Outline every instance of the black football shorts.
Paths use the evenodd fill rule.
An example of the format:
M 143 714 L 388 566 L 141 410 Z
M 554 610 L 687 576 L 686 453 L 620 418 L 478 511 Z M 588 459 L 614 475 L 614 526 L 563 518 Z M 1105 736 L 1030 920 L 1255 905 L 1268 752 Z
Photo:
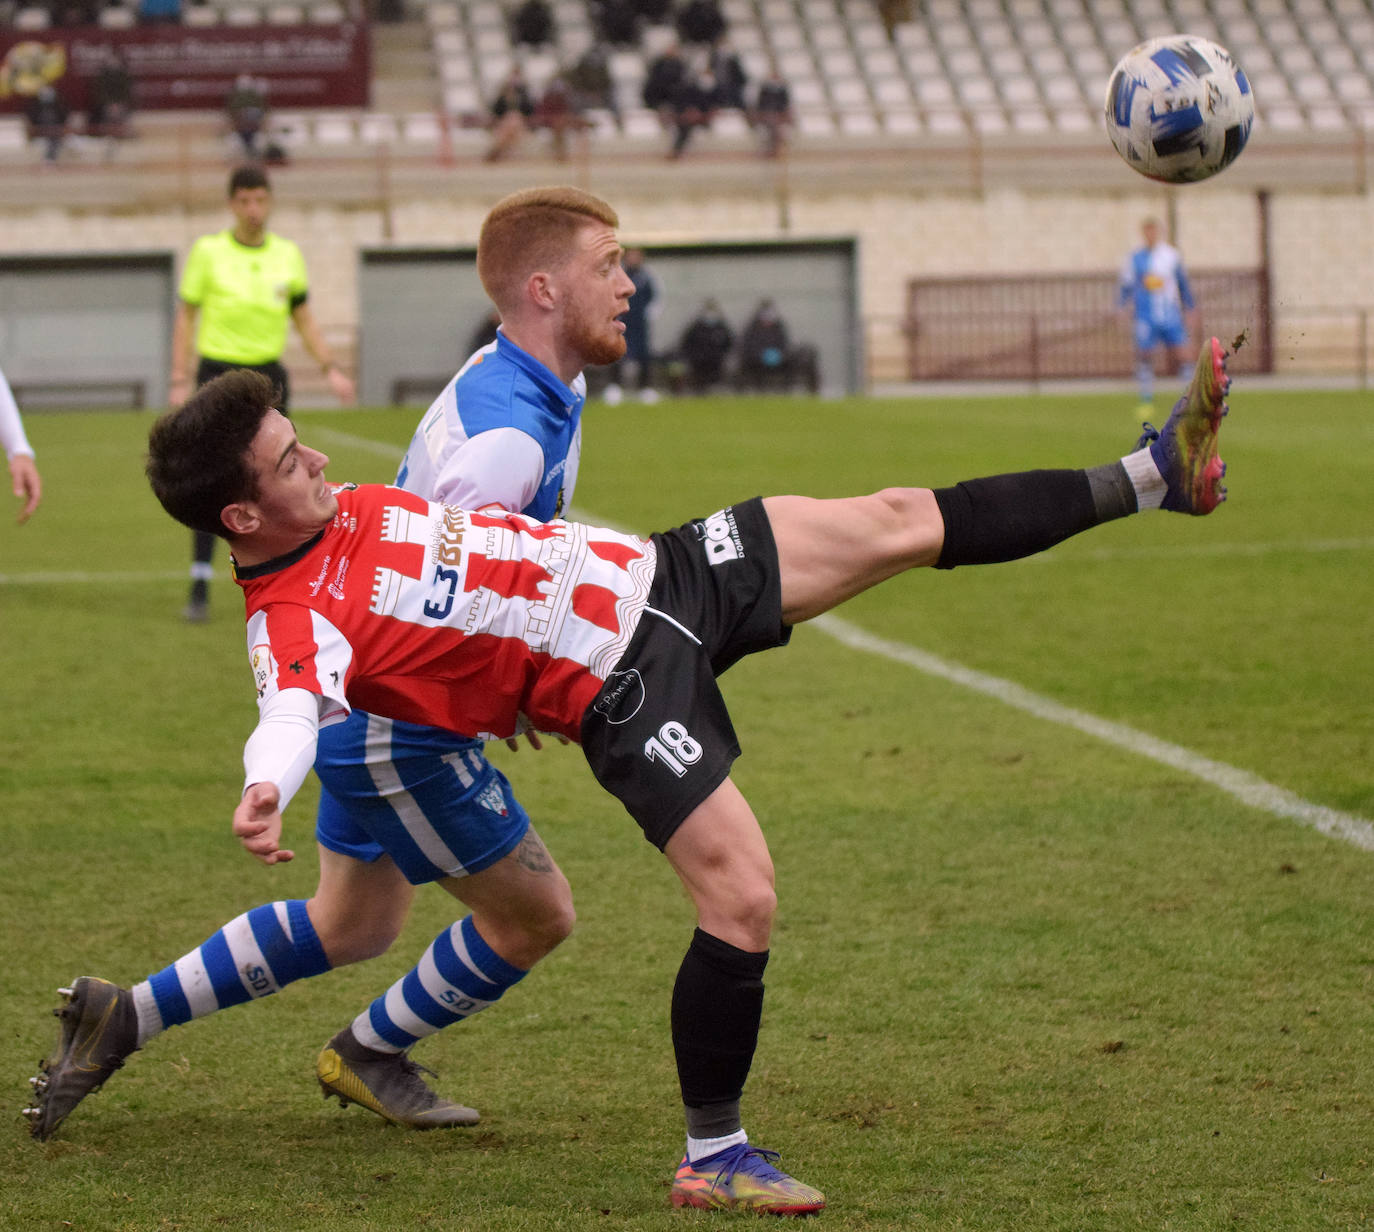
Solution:
M 658 562 L 646 608 L 626 651 L 582 719 L 581 745 L 599 783 L 618 798 L 656 846 L 662 849 L 683 820 L 724 781 L 741 749 L 715 678 L 746 654 L 786 644 L 792 629 L 783 624 L 776 544 L 761 500 L 757 498 L 653 537 Z

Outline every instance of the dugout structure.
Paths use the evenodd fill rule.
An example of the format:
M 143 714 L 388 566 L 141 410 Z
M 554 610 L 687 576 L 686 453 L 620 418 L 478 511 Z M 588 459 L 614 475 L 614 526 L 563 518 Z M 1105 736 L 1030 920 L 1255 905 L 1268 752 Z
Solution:
M 773 298 L 789 328 L 793 344 L 811 344 L 818 352 L 821 389 L 834 394 L 855 392 L 861 387 L 863 365 L 856 240 L 832 240 L 641 246 L 660 283 L 661 301 L 650 329 L 653 354 L 669 364 L 685 328 L 708 297 L 716 299 L 738 338 L 762 298 Z M 359 397 L 366 404 L 428 403 L 468 357 L 470 336 L 491 307 L 476 275 L 475 248 L 376 248 L 360 253 L 359 290 Z M 621 241 L 633 247 L 633 236 Z
M 1117 273 L 1100 273 L 954 277 L 911 280 L 908 284 L 904 328 L 907 346 L 907 376 L 910 381 L 1027 380 L 1090 378 L 1129 379 L 1133 366 L 1129 321 L 1116 315 Z M 1233 353 L 1227 367 L 1234 373 L 1273 371 L 1273 346 L 1267 276 L 1260 270 L 1189 270 L 1189 277 L 1200 312 L 1202 336 L 1216 335 Z M 1235 345 L 1244 332 L 1244 345 Z
M 174 294 L 174 255 L 165 253 L 0 256 L 0 364 L 24 412 L 42 407 L 162 406 L 166 404 Z

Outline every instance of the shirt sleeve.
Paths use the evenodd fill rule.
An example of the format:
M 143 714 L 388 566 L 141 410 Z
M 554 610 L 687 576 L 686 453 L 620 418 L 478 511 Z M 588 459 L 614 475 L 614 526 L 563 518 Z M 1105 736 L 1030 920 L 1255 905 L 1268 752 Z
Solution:
M 494 504 L 516 513 L 533 501 L 542 483 L 545 461 L 542 448 L 530 435 L 516 428 L 502 427 L 481 432 L 461 444 L 446 457 L 435 482 L 435 490 L 425 496 L 441 503 L 471 510 Z
M 1118 278 L 1118 293 L 1117 300 L 1118 306 L 1126 306 L 1133 292 L 1135 283 L 1135 256 L 1132 252 L 1126 257 L 1121 266 Z
M 1181 262 L 1176 266 L 1176 279 L 1181 303 L 1185 309 L 1191 310 L 1196 306 L 1193 292 L 1185 270 Z
M 33 457 L 34 452 L 26 437 L 18 407 L 10 387 L 2 372 L 0 374 L 0 444 L 7 458 L 22 455 Z
M 300 689 L 319 698 L 319 725 L 326 726 L 344 719 L 350 711 L 345 692 L 353 661 L 352 650 L 346 638 L 330 621 L 310 608 L 294 603 L 276 603 L 259 610 L 248 619 L 247 644 L 261 714 L 279 692 Z
M 247 741 L 244 751 L 245 789 L 255 783 L 268 782 L 275 784 L 279 792 L 278 810 L 282 812 L 303 783 L 313 763 L 316 751 L 321 708 L 329 703 L 305 689 L 287 688 L 274 693 L 261 707 L 258 725 Z
M 307 301 L 309 294 L 309 290 L 307 270 L 304 258 L 299 246 L 292 244 L 291 278 L 288 290 L 293 307 Z

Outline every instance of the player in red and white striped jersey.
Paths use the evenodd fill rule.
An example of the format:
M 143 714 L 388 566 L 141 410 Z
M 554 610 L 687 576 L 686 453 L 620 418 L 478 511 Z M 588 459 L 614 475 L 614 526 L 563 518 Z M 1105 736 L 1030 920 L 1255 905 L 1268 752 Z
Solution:
M 262 720 L 245 753 L 248 782 L 233 824 L 246 849 L 269 864 L 283 857 L 281 807 L 312 761 L 318 727 L 355 702 L 406 719 L 432 703 L 443 720 L 507 735 L 524 715 L 578 738 L 597 777 L 626 807 L 669 860 L 693 898 L 699 924 L 674 986 L 672 1026 L 690 1137 L 672 1189 L 674 1203 L 802 1214 L 822 1208 L 825 1197 L 778 1170 L 740 1127 L 739 1103 L 757 1038 L 775 897 L 768 848 L 755 815 L 728 775 L 739 747 L 714 678 L 745 654 L 785 643 L 793 627 L 908 569 L 992 563 L 1030 555 L 1103 522 L 1150 508 L 1209 514 L 1225 495 L 1216 444 L 1227 386 L 1222 349 L 1214 338 L 1159 438 L 1115 462 L 1085 470 L 1043 470 L 975 479 L 945 489 L 897 488 L 837 501 L 788 496 L 746 502 L 648 540 L 396 501 L 393 488 L 340 492 L 325 481 L 326 456 L 297 441 L 292 425 L 269 405 L 270 389 L 248 373 L 221 377 L 156 426 L 150 439 L 149 478 L 169 514 L 228 539 L 247 588 L 269 575 L 275 595 L 252 606 L 269 628 L 279 607 L 300 608 L 290 633 L 259 657 Z M 653 568 L 646 599 L 634 580 L 636 565 Z M 362 577 L 343 545 L 357 536 Z M 597 589 L 578 599 L 582 579 Z

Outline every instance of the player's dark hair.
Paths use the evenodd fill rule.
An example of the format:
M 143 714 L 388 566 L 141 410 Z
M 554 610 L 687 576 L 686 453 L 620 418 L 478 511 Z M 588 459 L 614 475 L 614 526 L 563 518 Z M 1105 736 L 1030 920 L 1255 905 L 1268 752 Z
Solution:
M 260 166 L 253 164 L 246 164 L 236 168 L 229 177 L 227 197 L 232 198 L 237 191 L 244 189 L 262 189 L 271 190 L 270 182 L 265 170 Z
M 169 515 L 192 529 L 228 538 L 229 534 L 221 519 L 222 509 L 236 501 L 253 500 L 260 494 L 248 454 L 265 415 L 277 402 L 277 392 L 268 377 L 250 370 L 234 370 L 208 381 L 179 408 L 162 416 L 150 431 L 146 473 L 155 494 Z

